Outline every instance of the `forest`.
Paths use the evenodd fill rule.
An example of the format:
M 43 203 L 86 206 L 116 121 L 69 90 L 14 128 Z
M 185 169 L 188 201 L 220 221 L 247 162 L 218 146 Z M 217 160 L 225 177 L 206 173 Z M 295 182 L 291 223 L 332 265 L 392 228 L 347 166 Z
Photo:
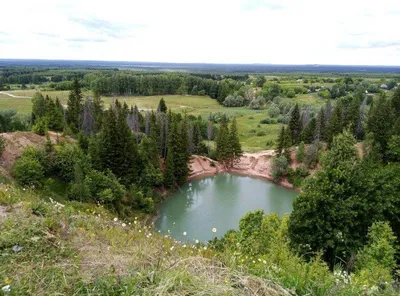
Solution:
M 197 116 L 171 109 L 166 100 L 160 99 L 156 109 L 143 109 L 114 98 L 107 106 L 103 97 L 139 95 L 143 96 L 176 94 L 206 96 L 216 100 L 225 111 L 241 107 L 261 113 L 260 131 L 270 124 L 279 124 L 276 140 L 272 144 L 275 151 L 272 170 L 273 180 L 277 183 L 285 179 L 300 191 L 291 214 L 283 217 L 258 211 L 250 212 L 240 220 L 238 229 L 230 231 L 204 245 L 194 245 L 199 254 L 211 260 L 219 260 L 222 265 L 275 283 L 300 295 L 399 295 L 398 283 L 400 232 L 400 89 L 397 78 L 390 76 L 384 83 L 350 75 L 332 77 L 296 74 L 269 78 L 264 75 L 235 74 L 131 73 L 121 71 L 65 70 L 64 74 L 54 71 L 54 76 L 46 76 L 52 69 L 3 69 L 0 87 L 6 89 L 15 83 L 26 89 L 31 84 L 41 85 L 43 90 L 68 90 L 66 105 L 59 98 L 38 92 L 33 95 L 31 114 L 20 117 L 12 110 L 0 110 L 1 132 L 30 131 L 47 138 L 44 148 L 28 147 L 13 165 L 12 176 L 15 180 L 10 197 L 2 191 L 0 205 L 16 205 L 27 188 L 32 196 L 30 211 L 48 219 L 45 225 L 38 223 L 35 227 L 53 229 L 57 240 L 63 236 L 62 226 L 55 223 L 56 216 L 52 214 L 54 203 L 42 203 L 40 195 L 49 195 L 49 182 L 58 182 L 65 190 L 67 209 L 86 207 L 96 214 L 105 211 L 119 221 L 126 221 L 136 231 L 138 217 L 148 238 L 139 233 L 137 239 L 165 239 L 146 226 L 146 219 L 154 215 L 158 204 L 187 180 L 190 173 L 188 164 L 193 155 L 202 155 L 229 168 L 239 161 L 244 152 L 241 137 L 240 116 L 225 112 Z M 139 285 L 126 278 L 104 279 L 92 283 L 93 288 L 108 287 L 111 293 L 120 294 L 124 285 L 133 294 Z M 190 255 L 186 245 L 162 242 L 168 257 L 176 245 L 182 257 Z M 6 273 L 11 274 L 13 260 L 24 262 L 16 253 L 0 259 Z M 12 240 L 11 235 L 0 239 L 0 251 L 25 242 Z M 310 93 L 318 97 L 318 104 L 303 103 L 295 99 Z M 58 212 L 71 228 L 73 217 L 63 208 Z M 8 235 L 16 222 L 0 223 L 0 230 Z M 156 271 L 146 285 L 156 285 L 161 278 Z M 302 80 L 297 85 L 281 83 L 286 80 Z M 84 231 L 98 232 L 87 225 L 81 221 Z M 1 153 L 6 149 L 3 135 L 0 139 Z M 58 132 L 56 144 L 50 138 L 51 132 Z M 84 89 L 90 89 L 93 95 L 84 97 Z

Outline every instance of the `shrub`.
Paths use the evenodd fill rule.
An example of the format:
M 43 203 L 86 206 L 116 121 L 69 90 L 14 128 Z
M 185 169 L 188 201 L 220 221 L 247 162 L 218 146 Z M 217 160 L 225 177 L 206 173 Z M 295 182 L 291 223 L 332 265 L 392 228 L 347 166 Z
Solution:
M 285 156 L 281 156 L 273 159 L 272 170 L 272 177 L 274 182 L 279 182 L 289 171 L 289 163 L 286 157 Z
M 291 88 L 287 90 L 287 97 L 290 98 L 294 98 L 296 94 L 294 89 Z
M 55 167 L 58 176 L 67 182 L 74 180 L 75 164 L 83 162 L 84 156 L 82 150 L 78 146 L 71 144 L 66 144 L 61 146 L 57 147 L 56 152 Z M 82 169 L 83 169 L 84 173 L 87 172 L 87 165 L 84 165 Z
M 26 186 L 30 186 L 41 187 L 44 174 L 44 169 L 38 160 L 28 157 L 22 157 L 17 159 L 13 167 L 12 173 L 14 177 L 20 185 Z
M 267 110 L 269 116 L 273 118 L 279 116 L 280 112 L 279 106 L 274 103 L 271 103 Z
M 296 160 L 299 162 L 303 162 L 305 153 L 305 146 L 303 141 L 299 144 L 298 149 L 296 153 Z
M 240 107 L 245 105 L 245 100 L 242 96 L 238 95 L 236 96 L 230 95 L 228 96 L 227 96 L 223 102 L 223 105 L 226 107 Z
M 267 118 L 263 119 L 259 122 L 262 124 L 275 124 L 279 122 L 275 119 Z
M 304 164 L 309 168 L 315 168 L 318 162 L 318 158 L 319 148 L 318 143 L 314 143 L 308 147 L 305 155 Z
M 300 166 L 295 169 L 296 170 L 290 169 L 289 170 L 288 177 L 288 181 L 295 187 L 300 187 L 302 183 L 302 182 L 309 174 L 305 166 Z
M 261 136 L 266 136 L 266 132 L 264 131 L 258 131 L 256 135 L 260 137 Z
M 39 118 L 41 119 L 37 120 L 36 124 L 32 126 L 32 131 L 37 134 L 40 135 L 44 136 L 46 133 L 48 129 L 48 127 L 47 129 L 48 124 L 45 118 Z

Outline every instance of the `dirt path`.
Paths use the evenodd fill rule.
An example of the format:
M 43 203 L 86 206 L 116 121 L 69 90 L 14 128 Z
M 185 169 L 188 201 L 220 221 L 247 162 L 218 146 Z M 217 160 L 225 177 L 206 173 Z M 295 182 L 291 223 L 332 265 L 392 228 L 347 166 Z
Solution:
M 0 94 L 3 94 L 9 96 L 13 98 L 22 98 L 31 99 L 31 97 L 25 96 L 20 96 L 16 95 L 6 92 L 0 92 Z

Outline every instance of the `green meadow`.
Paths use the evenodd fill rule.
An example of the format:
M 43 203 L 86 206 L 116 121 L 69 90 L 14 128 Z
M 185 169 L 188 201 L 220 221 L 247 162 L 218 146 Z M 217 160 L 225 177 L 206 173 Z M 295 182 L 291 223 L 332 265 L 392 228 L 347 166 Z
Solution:
M 268 117 L 267 110 L 253 110 L 247 107 L 232 107 L 228 108 L 220 105 L 217 101 L 207 96 L 177 95 L 161 95 L 159 96 L 126 96 L 102 97 L 106 107 L 114 100 L 125 102 L 129 105 L 137 105 L 139 109 L 143 110 L 156 109 L 160 99 L 164 98 L 168 107 L 175 111 L 181 112 L 196 116 L 200 115 L 206 119 L 210 113 L 223 112 L 232 117 L 237 117 L 240 138 L 244 151 L 249 152 L 254 152 L 272 148 L 271 143 L 276 140 L 281 124 L 260 124 L 260 121 Z M 30 114 L 32 104 L 30 98 L 17 98 L 4 94 L 0 94 L 0 109 L 14 109 L 21 113 Z M 304 105 L 322 106 L 326 103 L 315 94 L 303 94 L 291 99 L 282 97 L 282 101 L 292 101 Z M 67 104 L 69 91 L 41 91 L 43 95 L 48 95 L 53 98 L 58 97 L 63 104 Z M 15 90 L 6 92 L 15 96 L 30 97 L 34 96 L 35 90 Z M 82 94 L 87 97 L 92 95 L 91 91 L 86 91 Z

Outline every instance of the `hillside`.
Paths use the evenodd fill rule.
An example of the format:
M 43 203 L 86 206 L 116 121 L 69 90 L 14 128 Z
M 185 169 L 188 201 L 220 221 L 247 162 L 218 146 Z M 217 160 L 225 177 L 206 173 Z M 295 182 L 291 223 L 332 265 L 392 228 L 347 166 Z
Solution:
M 240 270 L 229 266 L 218 259 L 216 253 L 201 245 L 183 245 L 168 237 L 163 237 L 154 232 L 151 225 L 144 225 L 134 217 L 131 222 L 121 221 L 99 206 L 69 202 L 62 204 L 37 196 L 34 192 L 3 186 L 0 195 L 0 279 L 4 290 L 10 290 L 12 295 L 21 295 L 27 293 L 33 295 L 195 295 L 289 295 L 290 293 L 273 282 L 248 274 L 245 269 Z
M 17 158 L 21 156 L 25 148 L 30 147 L 44 147 L 46 141 L 46 137 L 38 135 L 34 133 L 30 132 L 16 132 L 14 133 L 4 133 L 0 134 L 2 136 L 3 136 L 6 142 L 6 146 L 5 150 L 0 158 L 0 175 L 8 179 L 11 178 L 10 174 L 11 168 L 14 162 Z M 59 133 L 53 132 L 49 132 L 49 137 L 52 143 L 56 143 L 60 141 L 73 141 L 72 139 L 63 137 L 63 135 Z

